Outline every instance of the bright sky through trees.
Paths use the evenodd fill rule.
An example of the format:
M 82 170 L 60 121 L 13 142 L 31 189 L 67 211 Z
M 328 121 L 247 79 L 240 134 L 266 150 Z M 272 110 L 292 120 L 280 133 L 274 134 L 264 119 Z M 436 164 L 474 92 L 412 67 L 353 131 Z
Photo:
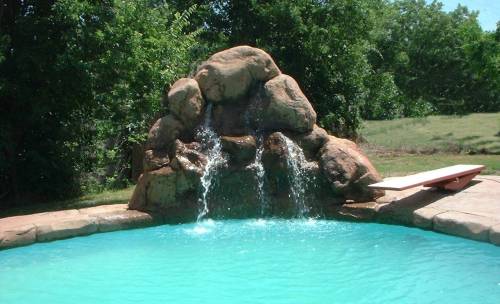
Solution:
M 500 19 L 500 1 L 494 0 L 439 0 L 443 3 L 445 11 L 451 11 L 455 9 L 459 4 L 467 6 L 470 10 L 474 10 L 479 11 L 479 16 L 478 20 L 483 30 L 492 31 L 496 30 L 496 24 Z M 432 1 L 426 1 L 429 3 Z

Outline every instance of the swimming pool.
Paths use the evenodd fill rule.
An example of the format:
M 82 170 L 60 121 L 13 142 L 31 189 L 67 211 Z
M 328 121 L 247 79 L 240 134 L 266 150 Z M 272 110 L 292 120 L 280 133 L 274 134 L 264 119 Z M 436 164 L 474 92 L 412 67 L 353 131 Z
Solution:
M 500 248 L 489 244 L 471 241 L 412 228 L 370 223 L 355 223 L 320 220 L 272 220 L 257 220 L 205 221 L 199 224 L 167 225 L 149 228 L 108 233 L 0 251 L 0 304 L 19 303 L 436 303 L 500 303 Z

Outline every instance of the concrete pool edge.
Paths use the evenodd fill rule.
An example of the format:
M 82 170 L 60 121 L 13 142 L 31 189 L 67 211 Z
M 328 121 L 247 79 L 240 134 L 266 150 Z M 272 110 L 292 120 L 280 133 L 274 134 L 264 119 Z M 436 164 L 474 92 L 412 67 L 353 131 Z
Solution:
M 500 176 L 492 176 L 480 175 L 475 178 L 467 188 L 457 192 L 447 192 L 432 188 L 418 187 L 402 191 L 386 191 L 386 195 L 375 202 L 348 204 L 344 204 L 339 210 L 339 214 L 346 219 L 381 222 L 415 227 L 479 241 L 488 242 L 500 247 Z
M 128 210 L 128 204 L 115 204 L 113 205 L 105 205 L 87 208 L 48 212 L 2 218 L 0 220 L 0 250 L 28 245 L 39 242 L 44 242 L 69 238 L 79 236 L 84 236 L 96 233 L 152 226 L 162 222 L 147 213 L 141 212 L 134 210 Z
M 426 229 L 479 241 L 488 242 L 500 246 L 500 176 L 478 176 L 473 181 L 471 185 L 467 188 L 455 193 L 445 192 L 419 187 L 402 191 L 387 191 L 386 195 L 375 202 L 347 204 L 341 206 L 337 212 L 341 218 L 353 221 L 368 221 L 398 224 Z M 0 219 L 0 250 L 33 244 L 39 242 L 44 242 L 97 233 L 159 225 L 165 222 L 149 214 L 134 210 L 128 210 L 127 204 L 116 204 L 88 208 L 39 213 L 35 214 L 10 217 Z

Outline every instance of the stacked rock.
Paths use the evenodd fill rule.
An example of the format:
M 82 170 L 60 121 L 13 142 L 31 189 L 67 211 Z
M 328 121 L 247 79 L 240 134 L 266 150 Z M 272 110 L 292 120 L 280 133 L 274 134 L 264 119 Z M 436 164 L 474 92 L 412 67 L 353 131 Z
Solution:
M 168 94 L 169 114 L 159 119 L 150 130 L 145 148 L 144 172 L 141 176 L 129 204 L 129 208 L 161 214 L 171 221 L 180 222 L 195 219 L 199 208 L 200 181 L 207 163 L 207 154 L 196 135 L 201 126 L 208 118 L 221 143 L 224 155 L 228 160 L 227 165 L 217 172 L 217 181 L 209 191 L 210 217 L 250 217 L 258 215 L 262 209 L 257 198 L 255 168 L 251 164 L 255 162 L 258 142 L 263 144 L 262 163 L 265 170 L 265 189 L 268 215 L 294 216 L 294 208 L 290 196 L 289 164 L 285 136 L 301 148 L 309 164 L 306 170 L 311 180 L 307 193 L 311 212 L 320 213 L 347 200 L 360 201 L 369 201 L 381 196 L 382 192 L 370 189 L 367 185 L 381 180 L 380 176 L 367 158 L 353 142 L 331 136 L 323 129 L 316 125 L 316 113 L 294 78 L 282 73 L 268 54 L 262 50 L 246 46 L 238 46 L 215 54 L 199 67 L 193 79 L 183 77 L 174 84 Z M 207 113 L 208 103 L 211 111 Z

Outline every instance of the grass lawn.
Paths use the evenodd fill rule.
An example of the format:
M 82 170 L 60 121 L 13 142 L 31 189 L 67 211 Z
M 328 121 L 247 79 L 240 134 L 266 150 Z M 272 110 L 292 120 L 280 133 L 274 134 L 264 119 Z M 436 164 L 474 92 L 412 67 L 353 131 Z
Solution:
M 135 186 L 130 187 L 125 189 L 104 191 L 104 192 L 96 194 L 87 194 L 73 199 L 62 201 L 51 202 L 40 204 L 29 205 L 25 207 L 17 207 L 4 210 L 0 210 L 0 218 L 10 216 L 52 211 L 72 209 L 77 209 L 102 205 L 128 203 Z
M 383 177 L 396 176 L 402 176 L 428 170 L 431 170 L 452 165 L 461 164 L 481 164 L 486 166 L 486 169 L 480 174 L 500 175 L 500 155 L 464 155 L 460 154 L 456 155 L 450 154 L 441 154 L 425 155 L 413 154 L 391 155 L 379 155 L 369 153 L 368 155 L 373 164 L 382 175 Z
M 431 116 L 424 118 L 407 118 L 388 121 L 365 121 L 361 134 L 364 141 L 361 145 L 376 167 L 384 177 L 391 176 L 400 176 L 457 164 L 484 164 L 487 168 L 482 174 L 500 175 L 500 113 L 473 114 L 462 116 Z
M 373 151 L 378 149 L 414 153 L 434 153 L 438 152 L 447 153 L 488 154 L 500 154 L 500 112 L 494 113 L 473 114 L 462 116 L 431 116 L 423 118 L 406 118 L 387 121 L 366 121 L 360 133 L 364 140 Z

